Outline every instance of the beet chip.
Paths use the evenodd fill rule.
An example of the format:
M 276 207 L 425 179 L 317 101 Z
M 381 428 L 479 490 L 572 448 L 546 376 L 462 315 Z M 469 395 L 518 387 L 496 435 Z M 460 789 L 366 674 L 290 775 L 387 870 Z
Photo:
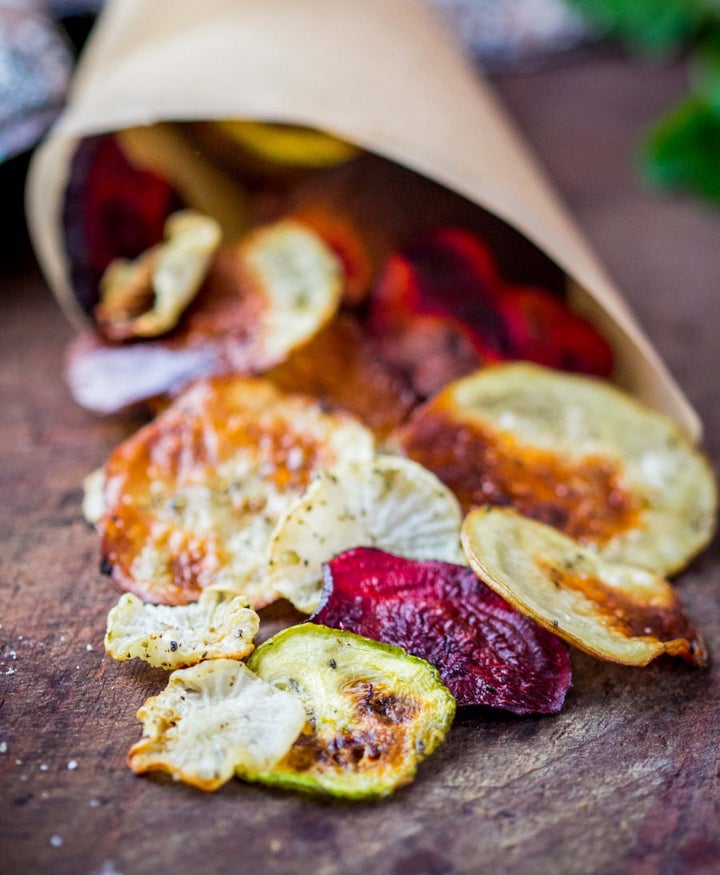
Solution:
M 481 705 L 502 708 L 517 714 L 559 712 L 571 683 L 571 666 L 567 647 L 556 637 L 514 609 L 479 580 L 469 568 L 444 562 L 408 560 L 371 548 L 356 548 L 340 555 L 324 566 L 324 590 L 320 606 L 311 619 L 316 623 L 353 632 L 386 643 L 397 645 L 434 665 L 460 705 Z

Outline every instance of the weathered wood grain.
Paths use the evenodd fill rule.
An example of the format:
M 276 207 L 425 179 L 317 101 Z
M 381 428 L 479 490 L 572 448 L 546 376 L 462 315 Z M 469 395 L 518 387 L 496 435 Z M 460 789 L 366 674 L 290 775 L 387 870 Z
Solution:
M 72 403 L 61 379 L 63 348 L 71 334 L 30 259 L 3 268 L 0 301 L 0 739 L 0 872 L 80 875 L 166 873 L 408 873 L 704 873 L 720 869 L 720 551 L 716 544 L 678 579 L 681 596 L 706 637 L 717 664 L 704 672 L 665 659 L 642 671 L 606 665 L 574 652 L 575 681 L 564 712 L 553 718 L 523 718 L 475 713 L 459 718 L 446 744 L 422 767 L 416 783 L 382 803 L 330 803 L 235 782 L 211 796 L 161 778 L 136 778 L 124 765 L 127 749 L 140 735 L 134 711 L 163 685 L 163 672 L 107 660 L 102 649 L 104 617 L 117 595 L 98 571 L 98 541 L 81 518 L 79 482 L 137 422 L 93 418 Z M 640 128 L 683 90 L 682 73 L 608 57 L 549 71 L 505 77 L 500 90 L 656 343 L 705 419 L 710 455 L 720 459 L 719 345 L 720 218 L 689 202 L 656 197 L 638 189 L 631 160 Z

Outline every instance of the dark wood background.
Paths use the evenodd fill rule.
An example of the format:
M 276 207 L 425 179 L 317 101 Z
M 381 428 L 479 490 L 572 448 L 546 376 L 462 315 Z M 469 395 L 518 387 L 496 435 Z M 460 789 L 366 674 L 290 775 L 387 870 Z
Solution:
M 716 666 L 699 672 L 665 659 L 644 670 L 614 667 L 573 652 L 575 681 L 564 712 L 550 719 L 471 714 L 458 719 L 445 745 L 422 767 L 416 782 L 386 802 L 335 804 L 236 782 L 210 796 L 160 778 L 137 778 L 125 767 L 125 753 L 141 732 L 134 713 L 146 697 L 162 689 L 164 674 L 139 665 L 113 663 L 103 654 L 104 619 L 118 595 L 98 573 L 98 540 L 82 519 L 80 482 L 136 424 L 95 418 L 72 404 L 61 377 L 63 351 L 71 333 L 33 262 L 20 230 L 3 244 L 0 293 L 0 744 L 0 874 L 139 875 L 143 873 L 419 873 L 683 873 L 720 872 L 720 558 L 717 543 L 680 576 L 677 584 L 689 612 L 705 635 Z M 507 74 L 497 81 L 500 94 L 536 149 L 558 187 L 706 424 L 706 447 L 715 462 L 720 458 L 720 345 L 720 215 L 689 200 L 663 197 L 641 190 L 634 171 L 634 154 L 642 128 L 685 90 L 681 68 L 652 66 L 604 52 L 542 71 Z

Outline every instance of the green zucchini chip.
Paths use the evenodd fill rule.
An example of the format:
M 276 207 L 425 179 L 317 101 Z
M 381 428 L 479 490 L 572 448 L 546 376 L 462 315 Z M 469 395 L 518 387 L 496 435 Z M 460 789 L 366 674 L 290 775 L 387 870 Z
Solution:
M 379 643 L 345 631 L 307 623 L 286 629 L 261 645 L 250 657 L 248 668 L 276 688 L 297 695 L 306 709 L 306 726 L 288 753 L 270 769 L 240 771 L 240 778 L 296 789 L 355 799 L 385 796 L 412 779 L 419 763 L 431 754 L 445 738 L 455 714 L 456 703 L 433 666 L 395 646 Z

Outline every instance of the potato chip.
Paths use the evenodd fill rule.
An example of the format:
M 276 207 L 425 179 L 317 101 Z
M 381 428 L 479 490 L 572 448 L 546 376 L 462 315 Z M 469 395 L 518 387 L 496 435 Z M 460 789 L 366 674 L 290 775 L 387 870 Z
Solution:
M 98 525 L 102 538 L 103 563 L 119 586 L 155 603 L 182 604 L 197 598 L 204 588 L 218 582 L 245 594 L 255 608 L 276 598 L 265 577 L 267 543 L 278 519 L 305 491 L 314 472 L 339 463 L 372 459 L 373 435 L 348 414 L 328 412 L 318 401 L 304 396 L 284 394 L 265 380 L 226 376 L 198 382 L 178 398 L 152 422 L 118 447 L 105 465 L 105 512 Z
M 560 712 L 571 683 L 571 665 L 566 644 L 503 600 L 467 567 L 433 560 L 408 560 L 372 548 L 355 548 L 331 560 L 324 568 L 324 588 L 320 605 L 310 620 L 326 626 L 345 630 L 396 646 L 433 664 L 460 706 L 480 705 L 505 709 L 517 714 Z
M 305 724 L 305 710 L 299 699 L 265 682 L 250 672 L 244 663 L 230 659 L 216 659 L 173 672 L 165 689 L 160 695 L 148 699 L 138 713 L 138 719 L 143 722 L 143 737 L 129 752 L 128 763 L 133 772 L 163 771 L 182 781 L 207 791 L 215 790 L 231 778 L 237 770 L 257 770 L 270 769 L 287 754 Z
M 244 596 L 214 588 L 203 592 L 196 603 L 181 606 L 149 605 L 130 593 L 124 594 L 108 615 L 104 649 L 112 658 L 121 661 L 138 658 L 153 666 L 172 670 L 196 664 L 204 660 L 222 658 L 243 659 L 252 652 L 259 625 L 259 617 L 248 605 Z
M 342 270 L 337 258 L 315 233 L 300 222 L 286 220 L 256 230 L 245 237 L 240 245 L 221 247 L 211 265 L 205 282 L 175 330 L 161 338 L 121 345 L 106 345 L 85 334 L 71 345 L 66 376 L 76 402 L 99 413 L 111 413 L 163 393 L 177 391 L 192 378 L 231 372 L 249 375 L 262 372 L 279 363 L 314 336 L 336 313 L 342 290 Z
M 698 666 L 705 663 L 706 651 L 701 637 L 684 615 L 680 600 L 671 585 L 661 577 L 641 568 L 610 562 L 549 526 L 529 519 L 508 508 L 485 507 L 473 510 L 466 518 L 462 531 L 463 544 L 468 561 L 478 576 L 508 602 L 575 646 L 601 659 L 628 665 L 644 665 L 663 653 L 680 657 Z
M 165 225 L 165 239 L 163 243 L 146 252 L 133 262 L 123 259 L 112 261 L 103 276 L 100 285 L 100 302 L 94 311 L 99 328 L 108 339 L 115 341 L 163 335 L 173 329 L 204 281 L 210 261 L 221 241 L 221 226 L 213 219 L 189 210 L 170 215 Z
M 464 510 L 486 504 L 513 507 L 525 515 L 554 526 L 583 543 L 597 547 L 607 559 L 641 566 L 665 575 L 678 570 L 709 541 L 714 528 L 717 497 L 714 478 L 708 463 L 670 420 L 642 405 L 613 386 L 591 378 L 565 374 L 524 363 L 493 366 L 452 384 L 412 414 L 410 420 L 391 439 L 409 456 L 436 473 L 455 492 Z
M 310 613 L 317 608 L 322 590 L 322 564 L 340 553 L 357 546 L 371 546 L 409 558 L 434 559 L 462 563 L 463 557 L 459 544 L 461 513 L 457 501 L 450 492 L 433 474 L 411 461 L 400 457 L 379 455 L 320 472 L 302 496 L 294 502 L 280 520 L 270 542 L 269 579 L 273 586 L 299 610 Z
M 385 796 L 414 778 L 418 764 L 431 754 L 445 738 L 455 715 L 455 702 L 434 667 L 398 648 L 310 622 L 286 629 L 259 646 L 247 665 L 268 683 L 281 690 L 291 691 L 305 705 L 307 723 L 288 753 L 269 769 L 242 769 L 243 777 L 268 784 L 356 799 Z

